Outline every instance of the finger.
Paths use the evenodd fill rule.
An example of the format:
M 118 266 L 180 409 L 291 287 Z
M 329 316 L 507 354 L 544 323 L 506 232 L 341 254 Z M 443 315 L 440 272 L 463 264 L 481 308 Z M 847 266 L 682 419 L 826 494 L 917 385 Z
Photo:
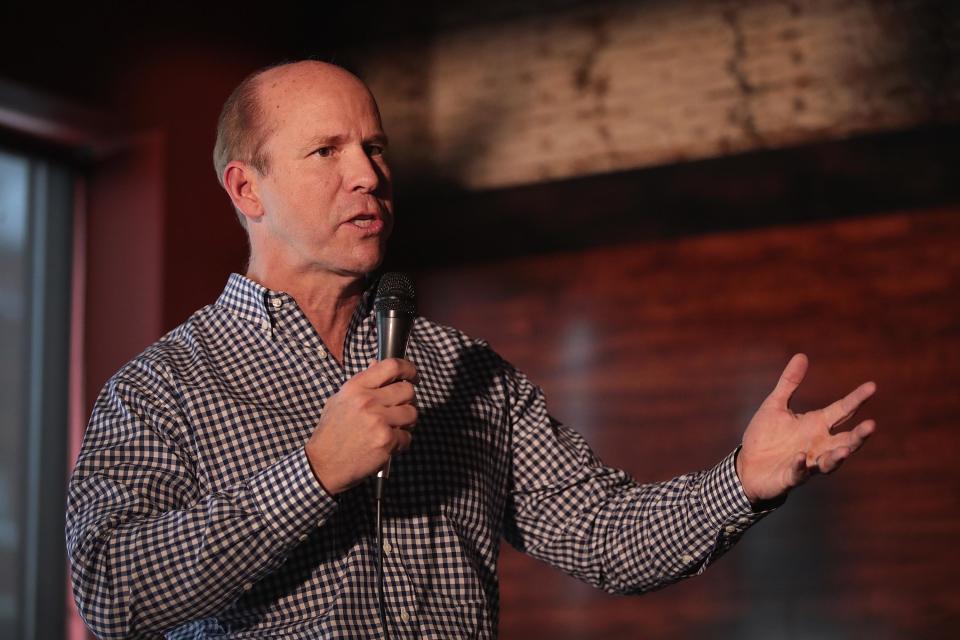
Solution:
M 394 406 L 404 404 L 413 404 L 415 399 L 415 387 L 410 381 L 402 380 L 387 385 L 375 391 L 378 401 L 384 406 Z
M 768 397 L 767 401 L 772 403 L 779 408 L 787 408 L 790 399 L 797 388 L 804 378 L 808 368 L 808 360 L 805 354 L 798 353 L 791 358 L 780 377 L 774 389 Z
M 387 408 L 384 411 L 383 416 L 388 425 L 395 428 L 406 429 L 412 428 L 416 423 L 418 416 L 418 411 L 413 405 L 406 404 Z
M 408 360 L 396 358 L 390 358 L 375 362 L 365 370 L 354 376 L 353 380 L 365 387 L 373 389 L 382 387 L 390 383 L 400 380 L 407 380 L 416 383 L 417 373 L 416 367 Z
M 875 422 L 872 420 L 866 420 L 858 424 L 853 430 L 836 435 L 832 441 L 836 443 L 835 446 L 842 446 L 848 448 L 851 454 L 858 450 L 869 436 L 872 434 L 875 428 Z
M 392 452 L 392 454 L 401 452 L 409 448 L 412 442 L 412 435 L 409 431 L 401 430 L 395 430 L 395 443 Z
M 820 472 L 826 474 L 831 473 L 837 469 L 850 454 L 851 450 L 847 447 L 842 446 L 826 452 L 822 454 L 818 457 L 816 465 Z
M 861 442 L 865 440 L 873 434 L 876 429 L 876 422 L 871 419 L 862 421 L 851 431 L 861 438 Z
M 853 416 L 862 403 L 874 394 L 876 390 L 876 385 L 872 382 L 865 382 L 841 399 L 834 402 L 823 409 L 823 413 L 826 420 L 832 431 L 844 423 Z

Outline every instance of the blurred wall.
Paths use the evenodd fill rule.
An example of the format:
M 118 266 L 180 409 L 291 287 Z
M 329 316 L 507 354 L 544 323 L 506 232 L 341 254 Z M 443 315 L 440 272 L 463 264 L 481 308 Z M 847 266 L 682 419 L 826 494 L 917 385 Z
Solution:
M 957 10 L 943 1 L 793 0 L 682 1 L 648 0 L 643 2 L 539 0 L 525 3 L 441 4 L 436 7 L 437 34 L 432 40 L 367 48 L 360 57 L 362 70 L 383 105 L 393 137 L 404 147 L 399 168 L 428 173 L 432 182 L 441 180 L 473 189 L 510 186 L 783 147 L 956 119 L 960 98 L 960 72 L 954 63 L 958 44 Z
M 166 331 L 215 298 L 229 272 L 243 269 L 245 241 L 209 165 L 216 115 L 229 90 L 251 69 L 280 59 L 316 55 L 360 71 L 380 98 L 398 183 L 398 224 L 388 267 L 414 269 L 426 313 L 487 340 L 544 386 L 556 417 L 582 430 L 602 457 L 647 482 L 713 464 L 736 445 L 741 430 L 793 351 L 806 350 L 813 363 L 796 408 L 818 407 L 868 377 L 877 380 L 881 392 L 865 413 L 880 421 L 878 437 L 837 477 L 812 482 L 701 578 L 637 599 L 607 597 L 506 549 L 502 563 L 502 638 L 747 637 L 949 637 L 960 622 L 960 593 L 950 579 L 960 566 L 951 542 L 960 532 L 956 517 L 960 473 L 952 466 L 960 440 L 951 424 L 960 407 L 956 390 L 960 319 L 957 298 L 960 184 L 957 166 L 958 8 L 949 1 L 848 0 L 619 2 L 543 0 L 523 4 L 494 0 L 482 3 L 401 5 L 387 3 L 235 5 L 211 16 L 179 6 L 126 9 L 114 3 L 51 10 L 37 3 L 9 2 L 0 12 L 11 33 L 0 45 L 0 76 L 102 112 L 124 136 L 146 132 L 162 152 L 150 157 L 150 188 L 123 200 L 121 225 L 91 209 L 92 246 L 120 248 L 134 236 L 157 253 L 122 282 L 153 282 L 141 298 L 109 296 L 126 264 L 107 261 L 90 270 L 89 296 L 111 305 L 87 310 L 88 399 L 137 346 L 102 351 L 103 336 Z M 116 155 L 102 151 L 76 161 L 96 174 Z
M 580 430 L 605 462 L 624 469 L 641 481 L 655 481 L 714 465 L 737 444 L 746 422 L 772 388 L 792 352 L 805 351 L 812 367 L 792 403 L 797 412 L 823 407 L 864 380 L 876 380 L 880 391 L 859 416 L 878 419 L 878 435 L 834 477 L 812 479 L 702 576 L 640 598 L 611 597 L 595 591 L 508 548 L 501 554 L 503 638 L 951 638 L 960 624 L 960 589 L 953 579 L 959 564 L 953 542 L 960 533 L 955 513 L 960 499 L 956 382 L 960 377 L 960 258 L 960 207 L 929 211 L 895 212 L 878 216 L 591 249 L 424 274 L 417 280 L 427 314 L 485 339 L 542 385 L 554 416 Z

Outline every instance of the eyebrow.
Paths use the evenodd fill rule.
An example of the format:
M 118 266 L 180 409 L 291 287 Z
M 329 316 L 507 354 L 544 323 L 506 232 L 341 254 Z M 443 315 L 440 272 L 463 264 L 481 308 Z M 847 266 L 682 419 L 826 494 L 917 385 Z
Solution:
M 320 148 L 327 146 L 341 146 L 349 139 L 343 135 L 336 134 L 334 135 L 322 135 L 314 137 L 310 141 L 303 149 L 303 154 L 309 154 Z M 388 145 L 388 138 L 385 133 L 379 132 L 363 140 L 363 145 L 374 144 L 378 144 L 385 147 Z
M 384 146 L 388 146 L 388 138 L 386 134 L 381 132 L 373 135 L 363 141 L 364 144 L 378 144 Z

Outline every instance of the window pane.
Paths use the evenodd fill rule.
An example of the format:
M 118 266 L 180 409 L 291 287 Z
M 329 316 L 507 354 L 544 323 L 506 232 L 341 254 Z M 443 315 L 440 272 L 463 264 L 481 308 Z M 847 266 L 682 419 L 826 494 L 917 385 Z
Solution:
M 24 516 L 22 503 L 24 470 L 22 466 L 24 446 L 24 374 L 26 366 L 27 325 L 26 320 L 27 219 L 29 184 L 29 165 L 27 159 L 0 152 L 0 408 L 0 529 L 0 583 L 0 637 L 16 637 L 19 625 L 22 543 L 20 539 L 20 525 Z

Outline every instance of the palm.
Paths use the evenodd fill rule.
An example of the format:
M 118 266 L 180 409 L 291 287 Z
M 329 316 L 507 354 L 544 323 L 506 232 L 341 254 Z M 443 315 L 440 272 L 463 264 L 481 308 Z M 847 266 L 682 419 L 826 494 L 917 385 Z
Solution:
M 871 420 L 865 420 L 849 431 L 836 431 L 838 427 L 851 418 L 863 402 L 875 392 L 876 386 L 871 382 L 865 383 L 841 399 L 822 409 L 802 414 L 793 413 L 788 406 L 790 398 L 805 376 L 808 365 L 806 356 L 798 353 L 790 360 L 773 392 L 768 396 L 751 420 L 744 434 L 742 448 L 737 459 L 737 469 L 747 497 L 753 502 L 774 499 L 802 483 L 813 473 L 829 473 L 838 468 L 842 461 L 858 449 L 874 430 L 876 424 Z

